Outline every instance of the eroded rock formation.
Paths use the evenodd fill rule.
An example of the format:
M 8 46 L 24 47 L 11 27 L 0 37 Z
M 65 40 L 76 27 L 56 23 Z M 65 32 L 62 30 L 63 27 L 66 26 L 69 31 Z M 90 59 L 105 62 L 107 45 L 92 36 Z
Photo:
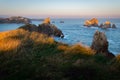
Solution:
M 50 24 L 50 18 L 49 17 L 45 19 L 44 19 L 43 23 L 48 24 Z
M 85 21 L 84 26 L 91 27 L 91 26 L 98 27 L 98 19 L 94 18 L 90 20 L 87 20 Z
M 55 25 L 51 24 L 50 23 L 50 18 L 48 18 L 44 20 L 42 24 L 40 24 L 37 26 L 33 24 L 27 24 L 23 26 L 22 26 L 18 29 L 22 29 L 21 28 L 29 31 L 33 31 L 45 34 L 49 36 L 54 36 L 63 38 L 64 36 L 64 35 L 61 30 L 56 27 Z
M 115 24 L 111 24 L 111 22 L 110 21 L 106 21 L 106 22 L 99 25 L 99 23 L 98 19 L 94 18 L 90 20 L 86 20 L 84 24 L 84 26 L 90 27 L 94 27 L 105 28 L 116 28 L 116 25 Z
M 97 31 L 96 31 L 93 38 L 93 42 L 92 43 L 91 48 L 96 51 L 96 54 L 101 54 L 109 58 L 114 58 L 115 56 L 110 52 L 109 52 L 108 48 L 109 44 L 107 40 L 107 38 L 105 34 L 105 33 Z
M 99 27 L 102 28 L 116 28 L 116 25 L 115 24 L 111 24 L 111 22 L 110 21 L 106 21 L 105 23 L 100 25 Z
M 61 30 L 56 27 L 55 25 L 46 23 L 42 23 L 44 24 L 40 24 L 38 27 L 38 31 L 41 33 L 44 33 L 50 36 L 51 35 L 63 38 L 64 36 Z

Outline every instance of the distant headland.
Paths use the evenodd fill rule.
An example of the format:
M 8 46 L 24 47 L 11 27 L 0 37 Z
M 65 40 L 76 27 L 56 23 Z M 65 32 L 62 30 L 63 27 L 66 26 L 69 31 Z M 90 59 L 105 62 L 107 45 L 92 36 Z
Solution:
M 0 23 L 22 23 L 26 24 L 31 23 L 31 20 L 28 18 L 20 16 L 11 16 L 13 17 L 5 18 L 0 18 Z

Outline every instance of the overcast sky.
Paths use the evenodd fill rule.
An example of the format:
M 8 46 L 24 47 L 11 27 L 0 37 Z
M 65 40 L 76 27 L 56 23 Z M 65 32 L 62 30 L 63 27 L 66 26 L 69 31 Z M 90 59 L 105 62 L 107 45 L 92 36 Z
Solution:
M 37 17 L 35 18 L 40 17 L 59 17 L 57 18 L 62 17 L 120 17 L 120 0 L 0 0 L 0 15 L 4 15 L 13 16 L 18 15 L 22 16 Z

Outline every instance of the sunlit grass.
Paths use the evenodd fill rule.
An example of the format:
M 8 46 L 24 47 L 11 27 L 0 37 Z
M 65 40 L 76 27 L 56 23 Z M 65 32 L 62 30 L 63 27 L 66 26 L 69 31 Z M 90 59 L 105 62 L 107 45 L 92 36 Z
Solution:
M 75 45 L 70 46 L 62 45 L 58 46 L 59 51 L 60 50 L 63 50 L 65 54 L 77 54 L 90 55 L 94 55 L 95 53 L 96 52 L 87 46 L 83 46 L 82 44 L 77 44 Z
M 22 47 L 22 45 L 33 44 L 34 45 L 43 44 L 54 44 L 54 39 L 45 35 L 37 33 L 38 32 L 30 32 L 20 29 L 16 30 L 10 31 L 0 33 L 0 51 L 2 51 L 6 52 L 7 50 L 7 52 L 12 51 L 10 50 L 16 51 L 17 49 Z M 32 45 L 28 45 L 31 46 L 32 46 Z

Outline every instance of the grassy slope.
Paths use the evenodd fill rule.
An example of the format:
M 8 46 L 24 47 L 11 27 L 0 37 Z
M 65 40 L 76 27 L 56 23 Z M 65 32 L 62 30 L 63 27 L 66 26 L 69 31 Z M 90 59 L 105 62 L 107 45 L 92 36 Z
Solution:
M 20 29 L 16 30 L 10 31 L 0 33 L 0 80 L 119 80 L 120 78 L 120 57 L 119 55 L 115 58 L 111 60 L 108 59 L 101 55 L 94 55 L 94 51 L 92 50 L 88 47 L 81 45 L 75 44 L 77 45 L 70 46 L 60 43 L 54 41 L 53 38 L 48 37 L 45 35 L 34 32 L 30 32 Z

